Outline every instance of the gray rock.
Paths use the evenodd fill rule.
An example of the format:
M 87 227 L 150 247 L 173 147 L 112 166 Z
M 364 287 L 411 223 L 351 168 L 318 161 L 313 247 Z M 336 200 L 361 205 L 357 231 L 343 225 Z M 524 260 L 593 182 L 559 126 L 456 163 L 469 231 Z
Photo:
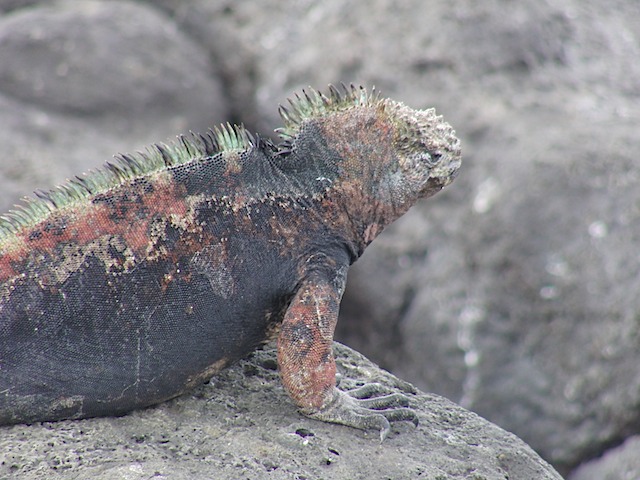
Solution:
M 164 141 L 190 129 L 200 131 L 227 119 L 227 108 L 215 70 L 205 50 L 182 33 L 167 16 L 154 9 L 131 2 L 49 2 L 36 8 L 14 10 L 0 19 L 0 121 L 4 127 L 0 131 L 0 172 L 4 186 L 0 206 L 3 210 L 15 202 L 18 196 L 37 188 L 48 188 L 68 177 L 99 165 L 117 152 L 139 149 L 154 141 Z
M 626 440 L 623 444 L 609 450 L 604 456 L 590 461 L 582 465 L 569 476 L 567 480 L 635 480 L 640 478 L 640 448 L 640 437 L 634 436 Z
M 174 116 L 186 111 L 201 115 L 197 126 L 206 127 L 211 118 L 201 106 L 203 92 L 211 88 L 210 96 L 220 95 L 209 79 L 212 72 L 202 49 L 179 32 L 169 18 L 152 9 L 129 2 L 110 2 L 87 1 L 83 2 L 62 2 L 8 15 L 1 26 L 0 46 L 5 57 L 0 64 L 0 83 L 3 93 L 19 100 L 36 103 L 41 107 L 57 111 L 87 115 L 143 115 L 149 119 L 174 111 Z
M 443 398 L 421 393 L 372 364 L 359 354 L 336 343 L 336 351 L 345 388 L 367 381 L 376 381 L 391 389 L 402 386 L 420 417 L 421 424 L 417 429 L 411 424 L 396 424 L 391 435 L 381 446 L 377 432 L 366 432 L 310 420 L 298 414 L 281 387 L 276 370 L 275 350 L 268 348 L 237 364 L 192 393 L 161 405 L 121 417 L 4 427 L 0 436 L 0 477 L 14 476 L 25 480 L 49 477 L 59 478 L 128 479 L 165 478 L 177 479 L 212 478 L 218 479 L 369 478 L 409 479 L 413 478 L 499 480 L 562 479 L 559 475 L 519 439 Z

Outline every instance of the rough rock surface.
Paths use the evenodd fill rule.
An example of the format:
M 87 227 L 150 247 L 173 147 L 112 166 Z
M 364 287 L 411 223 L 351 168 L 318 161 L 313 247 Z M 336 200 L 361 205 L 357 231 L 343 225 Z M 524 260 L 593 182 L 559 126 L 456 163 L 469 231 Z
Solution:
M 230 119 L 265 132 L 278 125 L 274 106 L 297 88 L 344 80 L 376 86 L 386 95 L 415 107 L 435 105 L 457 129 L 463 141 L 465 165 L 452 188 L 409 214 L 378 239 L 351 272 L 340 325 L 343 340 L 426 391 L 440 393 L 517 434 L 565 474 L 586 461 L 579 480 L 599 479 L 598 461 L 612 478 L 640 478 L 640 469 L 630 463 L 616 471 L 606 452 L 625 447 L 624 440 L 640 434 L 640 309 L 637 244 L 640 237 L 640 167 L 635 156 L 640 147 L 640 3 L 630 0 L 485 1 L 337 2 L 162 0 L 154 2 L 53 2 L 0 0 L 0 173 L 2 210 L 32 188 L 44 188 L 101 162 L 116 151 L 131 150 L 183 131 Z M 118 51 L 141 57 L 132 64 L 157 65 L 157 74 L 127 69 Z M 98 56 L 91 54 L 90 43 L 113 46 Z M 93 28 L 97 18 L 114 20 L 110 29 Z
M 351 349 L 335 344 L 344 387 L 355 386 L 372 380 L 391 388 L 400 385 L 407 392 L 422 424 L 416 429 L 410 423 L 394 425 L 390 438 L 380 445 L 377 432 L 367 432 L 314 421 L 298 415 L 279 383 L 274 349 L 259 351 L 248 360 L 240 362 L 192 393 L 162 405 L 119 418 L 106 418 L 3 428 L 0 444 L 0 477 L 14 476 L 23 479 L 49 478 L 66 479 L 86 478 L 110 480 L 121 479 L 261 479 L 377 478 L 408 479 L 412 478 L 493 480 L 512 479 L 560 480 L 560 476 L 529 447 L 513 435 L 441 397 L 421 393 L 372 364 Z

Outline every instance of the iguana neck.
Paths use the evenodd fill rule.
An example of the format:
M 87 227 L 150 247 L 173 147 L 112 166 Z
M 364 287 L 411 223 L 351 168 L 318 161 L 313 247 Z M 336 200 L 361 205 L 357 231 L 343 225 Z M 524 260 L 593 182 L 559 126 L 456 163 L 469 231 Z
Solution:
M 379 116 L 374 108 L 361 108 L 307 121 L 291 145 L 291 151 L 277 159 L 278 166 L 288 176 L 305 185 L 303 190 L 320 201 L 323 218 L 332 218 L 333 224 L 357 258 L 383 229 L 407 211 L 414 201 L 396 197 L 393 172 L 398 170 L 397 153 L 393 147 L 394 128 L 387 120 Z

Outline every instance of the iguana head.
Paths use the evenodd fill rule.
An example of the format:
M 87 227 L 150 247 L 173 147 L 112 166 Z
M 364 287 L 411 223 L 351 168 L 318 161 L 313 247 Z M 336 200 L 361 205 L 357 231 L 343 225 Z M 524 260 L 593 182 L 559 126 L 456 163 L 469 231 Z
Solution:
M 298 150 L 298 158 L 311 155 L 320 138 L 327 143 L 323 149 L 336 153 L 333 159 L 326 157 L 319 160 L 332 162 L 339 172 L 337 188 L 348 188 L 355 202 L 381 202 L 383 210 L 388 207 L 388 216 L 397 218 L 419 199 L 431 196 L 453 181 L 461 164 L 460 143 L 453 129 L 433 109 L 415 110 L 393 100 L 380 98 L 375 91 L 369 92 L 362 87 L 343 87 L 342 92 L 331 85 L 327 96 L 312 89 L 292 99 L 289 107 L 281 107 L 280 112 L 285 124 L 279 131 L 284 140 L 282 148 L 287 151 Z
M 383 100 L 382 104 L 385 112 L 396 128 L 393 143 L 398 156 L 397 186 L 391 186 L 396 195 L 410 201 L 414 196 L 421 198 L 429 197 L 451 183 L 457 175 L 461 162 L 461 153 L 460 142 L 451 126 L 435 113 L 435 109 L 414 110 L 401 103 L 390 100 Z

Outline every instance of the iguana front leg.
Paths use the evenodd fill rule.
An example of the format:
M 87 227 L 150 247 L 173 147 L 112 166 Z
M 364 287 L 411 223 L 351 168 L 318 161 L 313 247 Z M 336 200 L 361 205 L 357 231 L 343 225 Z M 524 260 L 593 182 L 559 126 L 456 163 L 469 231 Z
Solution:
M 380 385 L 370 384 L 349 392 L 343 392 L 336 387 L 336 366 L 332 349 L 334 331 L 337 321 L 340 302 L 344 287 L 344 275 L 338 274 L 335 279 L 328 280 L 316 273 L 301 285 L 286 312 L 278 340 L 278 362 L 281 376 L 285 388 L 302 413 L 312 418 L 328 422 L 337 423 L 361 429 L 378 429 L 383 440 L 390 430 L 389 421 L 408 420 L 417 425 L 417 415 L 409 408 L 397 408 L 408 404 L 407 398 L 400 394 L 394 394 L 372 397 L 385 391 Z

